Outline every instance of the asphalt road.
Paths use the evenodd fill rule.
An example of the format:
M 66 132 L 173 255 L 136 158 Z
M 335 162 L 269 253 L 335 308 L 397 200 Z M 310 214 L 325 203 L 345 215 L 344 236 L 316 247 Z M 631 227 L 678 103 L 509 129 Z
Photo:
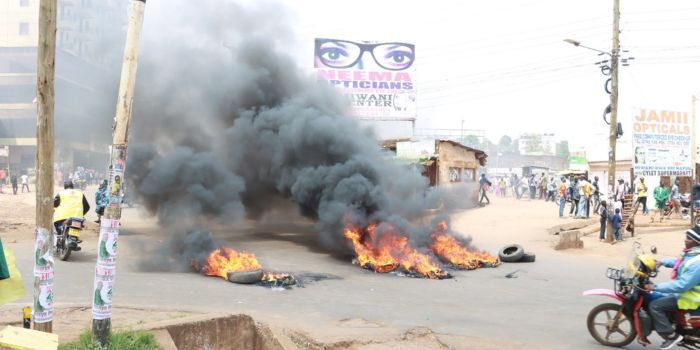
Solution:
M 274 231 L 264 225 L 244 230 L 233 238 L 224 232 L 217 233 L 234 247 L 255 252 L 265 267 L 277 271 L 326 273 L 341 277 L 336 280 L 325 280 L 288 290 L 230 284 L 222 279 L 190 273 L 143 272 L 134 263 L 145 256 L 141 247 L 163 244 L 149 229 L 129 229 L 127 221 L 121 235 L 114 300 L 116 305 L 158 306 L 193 311 L 247 313 L 262 321 L 303 330 L 313 335 L 334 339 L 386 330 L 404 330 L 421 326 L 440 333 L 490 338 L 496 342 L 508 343 L 518 348 L 539 349 L 603 349 L 588 334 L 585 324 L 588 311 L 597 304 L 612 301 L 601 297 L 584 297 L 580 294 L 587 289 L 612 287 L 612 283 L 604 275 L 605 269 L 614 262 L 624 263 L 626 256 L 593 259 L 590 255 L 551 251 L 545 244 L 546 233 L 537 214 L 530 221 L 522 221 L 519 213 L 503 213 L 496 202 L 493 207 L 480 209 L 455 224 L 468 220 L 472 231 L 479 231 L 479 220 L 488 220 L 489 224 L 525 233 L 520 241 L 530 245 L 537 254 L 537 262 L 532 264 L 505 264 L 498 268 L 454 272 L 455 279 L 437 281 L 371 273 L 317 249 L 309 235 L 312 227 L 302 224 L 289 225 L 288 233 L 274 225 Z M 56 265 L 55 294 L 57 304 L 90 304 L 96 251 L 94 242 L 88 243 L 67 262 L 58 261 Z M 28 290 L 31 290 L 32 250 L 30 242 L 12 244 Z M 366 321 L 359 326 L 348 325 L 347 319 L 362 319 Z M 490 237 L 489 243 L 495 245 L 500 238 Z M 533 208 L 541 212 L 540 204 L 533 204 Z M 517 271 L 513 279 L 504 275 Z M 628 349 L 642 349 L 634 344 Z M 514 241 L 511 235 L 502 240 Z M 30 302 L 30 296 L 19 302 Z M 494 224 L 493 215 L 500 217 Z

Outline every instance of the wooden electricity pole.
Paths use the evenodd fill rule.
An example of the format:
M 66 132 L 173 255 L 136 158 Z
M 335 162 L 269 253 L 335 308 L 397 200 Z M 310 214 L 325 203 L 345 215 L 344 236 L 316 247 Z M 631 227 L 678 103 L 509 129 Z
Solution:
M 34 329 L 46 332 L 52 332 L 53 304 L 53 268 L 52 249 L 53 183 L 54 157 L 54 87 L 55 65 L 56 27 L 56 14 L 57 0 L 41 0 L 40 5 L 37 57 L 37 123 L 36 180 L 36 220 L 35 243 L 34 288 L 34 309 L 33 313 Z
M 692 127 L 691 140 L 691 165 L 692 171 L 691 175 L 692 177 L 691 192 L 692 194 L 692 189 L 698 181 L 697 176 L 696 167 L 697 169 L 697 154 L 696 131 L 696 101 L 698 100 L 697 96 L 693 95 L 692 98 L 692 113 L 691 111 L 692 122 L 691 129 Z M 690 209 L 691 227 L 695 225 L 695 201 L 700 198 L 695 198 L 691 197 L 691 211 Z
M 610 101 L 611 113 L 609 141 L 609 156 L 608 179 L 608 186 L 615 195 L 616 156 L 617 126 L 618 98 L 618 65 L 620 49 L 620 43 L 619 36 L 620 0 L 614 0 L 613 19 L 613 45 L 611 55 L 611 88 Z M 612 225 L 609 219 L 606 229 L 606 242 L 612 242 L 613 238 Z M 624 201 L 622 210 L 624 210 Z
M 121 75 L 111 151 L 110 169 L 108 190 L 109 196 L 109 203 L 102 218 L 98 246 L 98 254 L 94 281 L 92 337 L 104 347 L 108 346 L 111 323 L 111 317 L 112 295 L 115 277 L 117 238 L 118 238 L 121 215 L 121 204 L 124 194 L 124 180 L 129 127 L 131 117 L 137 66 L 137 57 L 138 47 L 143 20 L 146 0 L 132 0 Z

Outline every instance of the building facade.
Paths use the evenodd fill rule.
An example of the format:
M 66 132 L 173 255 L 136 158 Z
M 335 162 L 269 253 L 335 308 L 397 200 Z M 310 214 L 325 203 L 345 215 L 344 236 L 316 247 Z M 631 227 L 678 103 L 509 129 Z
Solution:
M 56 161 L 70 168 L 80 165 L 90 167 L 97 166 L 104 167 L 108 158 L 107 145 L 112 141 L 86 129 L 98 126 L 107 126 L 102 135 L 108 135 L 114 112 L 108 113 L 103 107 L 107 100 L 112 107 L 116 104 L 116 89 L 105 89 L 107 81 L 113 79 L 107 71 L 114 71 L 115 53 L 121 51 L 126 30 L 128 0 L 57 0 L 57 41 L 55 83 L 55 105 Z M 0 167 L 10 168 L 10 172 L 18 174 L 30 171 L 35 165 L 37 108 L 35 103 L 38 29 L 39 0 L 0 0 L 0 147 L 8 150 L 8 156 L 0 158 Z

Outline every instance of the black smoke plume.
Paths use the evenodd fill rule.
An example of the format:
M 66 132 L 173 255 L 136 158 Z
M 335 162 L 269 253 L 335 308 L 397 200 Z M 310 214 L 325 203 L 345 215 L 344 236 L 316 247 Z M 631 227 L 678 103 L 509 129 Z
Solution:
M 425 216 L 428 209 L 448 209 L 469 204 L 469 191 L 461 186 L 445 190 L 429 187 L 427 181 L 416 169 L 396 164 L 379 146 L 376 136 L 347 114 L 346 101 L 324 83 L 316 81 L 287 54 L 295 45 L 289 18 L 280 6 L 266 2 L 243 6 L 230 2 L 208 0 L 192 1 L 177 0 L 160 3 L 160 7 L 172 7 L 177 11 L 161 12 L 157 2 L 149 3 L 137 81 L 133 131 L 137 145 L 130 148 L 127 174 L 140 201 L 165 224 L 197 228 L 206 221 L 231 222 L 245 217 L 255 219 L 282 203 L 294 202 L 302 215 L 315 220 L 320 243 L 329 250 L 348 250 L 348 245 L 342 235 L 344 220 L 350 219 L 359 224 L 375 221 L 390 221 L 417 241 L 425 240 L 427 230 L 412 225 L 411 220 Z

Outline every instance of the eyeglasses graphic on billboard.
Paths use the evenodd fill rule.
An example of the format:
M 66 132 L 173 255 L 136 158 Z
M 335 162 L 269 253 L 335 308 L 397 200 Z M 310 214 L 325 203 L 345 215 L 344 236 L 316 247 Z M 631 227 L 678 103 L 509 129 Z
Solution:
M 415 47 L 413 44 L 397 42 L 367 44 L 344 40 L 328 39 L 315 39 L 315 52 L 316 60 L 327 67 L 343 69 L 352 67 L 360 63 L 359 69 L 363 69 L 361 60 L 365 52 L 369 52 L 377 65 L 386 70 L 397 71 L 405 70 L 411 67 L 415 58 Z

